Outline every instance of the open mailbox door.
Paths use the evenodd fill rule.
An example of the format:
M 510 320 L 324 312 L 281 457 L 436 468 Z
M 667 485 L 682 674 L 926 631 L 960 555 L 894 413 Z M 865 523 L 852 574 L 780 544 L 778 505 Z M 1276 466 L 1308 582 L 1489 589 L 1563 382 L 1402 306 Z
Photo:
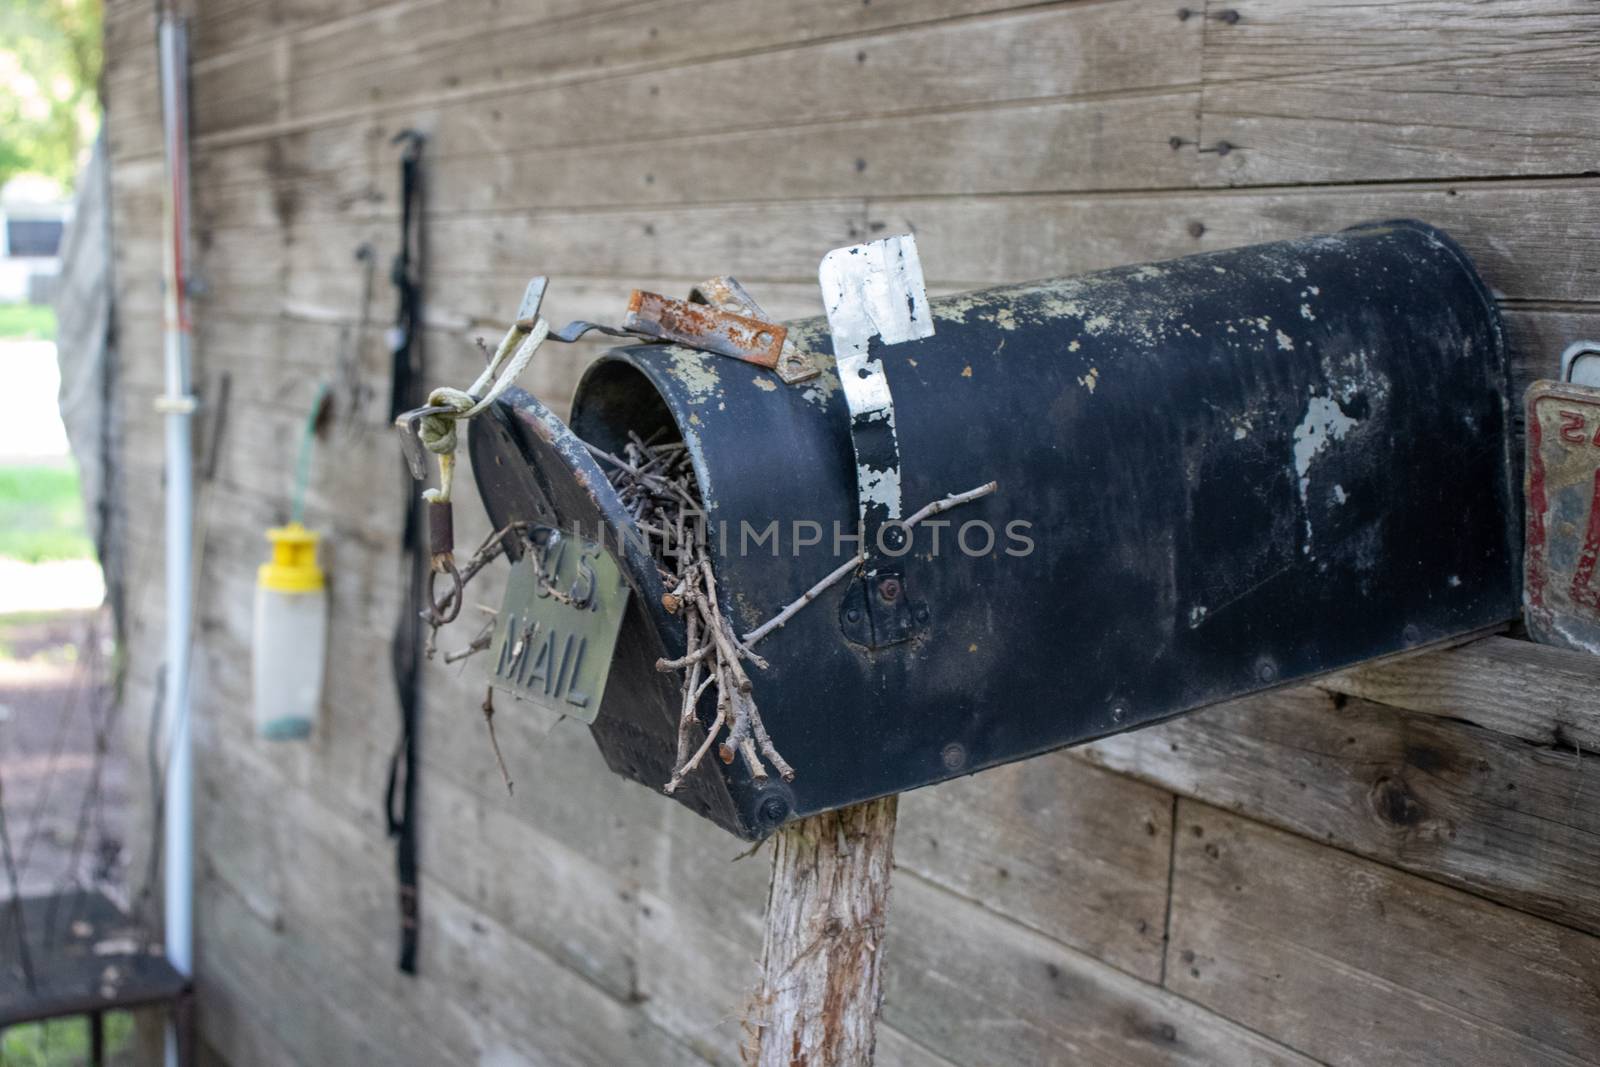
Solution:
M 744 763 L 706 760 L 673 796 L 742 837 L 763 837 L 782 822 L 1145 725 L 1221 701 L 1466 635 L 1512 619 L 1520 609 L 1518 522 L 1509 452 L 1507 360 L 1495 306 L 1468 258 L 1445 234 L 1406 221 L 1077 277 L 930 300 L 933 331 L 892 344 L 875 335 L 865 345 L 892 396 L 898 491 L 908 508 L 992 479 L 999 489 L 913 532 L 903 550 L 880 548 L 759 646 L 767 667 L 749 672 L 753 697 L 794 778 L 754 777 Z M 471 428 L 472 469 L 494 524 L 523 520 L 604 543 L 626 597 L 600 699 L 582 714 L 613 771 L 659 789 L 673 771 L 682 687 L 655 663 L 684 656 L 686 636 L 651 554 L 588 446 L 617 453 L 632 434 L 680 437 L 694 462 L 723 612 L 741 633 L 756 627 L 850 558 L 867 488 L 858 483 L 859 418 L 838 373 L 825 320 L 789 323 L 786 343 L 822 370 L 794 384 L 766 368 L 675 344 L 616 347 L 587 370 L 566 425 L 531 396 L 514 390 Z

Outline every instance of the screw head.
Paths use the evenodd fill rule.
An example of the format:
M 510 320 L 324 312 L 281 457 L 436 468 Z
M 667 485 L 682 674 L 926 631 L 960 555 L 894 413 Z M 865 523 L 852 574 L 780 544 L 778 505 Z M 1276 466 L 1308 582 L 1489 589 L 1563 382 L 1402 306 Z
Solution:
M 774 795 L 764 799 L 759 806 L 759 816 L 769 824 L 775 824 L 783 821 L 789 813 L 789 805 L 782 797 Z
M 1268 660 L 1264 659 L 1258 663 L 1256 673 L 1259 680 L 1264 683 L 1270 683 L 1277 679 L 1277 670 L 1275 664 Z
M 902 591 L 902 584 L 897 578 L 887 577 L 880 581 L 878 588 L 879 595 L 886 602 L 893 602 L 898 599 Z
M 1123 721 L 1126 716 L 1126 710 L 1124 706 L 1119 705 L 1112 708 L 1112 717 L 1113 721 L 1119 723 Z
M 967 763 L 967 754 L 964 746 L 955 742 L 945 745 L 941 754 L 941 760 L 945 768 L 949 770 L 958 770 Z
M 847 609 L 844 614 L 845 620 L 849 623 L 853 624 L 859 622 L 861 618 L 861 612 L 859 608 L 852 607 Z

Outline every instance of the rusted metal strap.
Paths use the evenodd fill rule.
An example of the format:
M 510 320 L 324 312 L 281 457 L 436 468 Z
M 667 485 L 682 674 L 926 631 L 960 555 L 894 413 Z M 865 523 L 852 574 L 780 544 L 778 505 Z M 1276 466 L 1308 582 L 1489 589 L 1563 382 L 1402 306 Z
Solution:
M 772 318 L 733 276 L 718 276 L 700 283 L 691 289 L 688 300 L 692 303 L 709 305 L 722 311 L 765 322 L 773 322 Z M 785 338 L 776 368 L 779 377 L 787 384 L 796 384 L 817 376 L 820 371 L 814 360 L 797 349 L 791 340 Z
M 633 290 L 623 325 L 626 330 L 737 359 L 769 369 L 777 368 L 787 334 L 786 327 L 760 319 L 730 312 L 708 305 L 673 299 L 643 290 Z
M 767 313 L 737 279 L 731 276 L 718 276 L 706 280 L 690 289 L 689 298 L 690 303 L 708 305 L 719 310 L 763 321 L 773 321 Z

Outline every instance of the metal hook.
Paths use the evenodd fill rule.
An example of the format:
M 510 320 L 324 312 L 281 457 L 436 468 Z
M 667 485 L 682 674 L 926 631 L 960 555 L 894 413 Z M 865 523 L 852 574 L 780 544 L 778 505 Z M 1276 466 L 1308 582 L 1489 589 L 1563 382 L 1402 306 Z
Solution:
M 441 571 L 437 569 L 430 569 L 428 582 L 429 622 L 435 626 L 444 626 L 454 621 L 460 614 L 464 597 L 464 582 L 452 558 L 446 558 L 443 563 L 443 573 L 449 574 L 454 586 L 442 601 L 435 597 L 434 584 Z
M 1574 384 L 1591 385 L 1600 385 L 1600 375 L 1596 375 L 1590 369 L 1600 357 L 1600 341 L 1590 340 L 1580 340 L 1572 343 L 1563 351 L 1560 361 L 1561 381 Z
M 420 437 L 420 423 L 425 417 L 450 413 L 455 410 L 445 406 L 433 405 L 414 409 L 395 418 L 395 426 L 400 432 L 402 450 L 413 478 L 420 482 L 427 479 L 427 451 Z

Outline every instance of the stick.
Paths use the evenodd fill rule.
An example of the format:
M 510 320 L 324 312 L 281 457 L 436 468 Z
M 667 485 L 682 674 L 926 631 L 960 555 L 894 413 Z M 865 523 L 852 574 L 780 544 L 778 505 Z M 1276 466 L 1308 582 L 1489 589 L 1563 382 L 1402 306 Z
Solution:
M 453 664 L 464 660 L 481 651 L 487 650 L 492 642 L 495 619 L 490 618 L 466 647 L 445 655 L 443 659 L 446 664 Z
M 696 769 L 710 748 L 713 741 L 726 720 L 726 708 L 719 699 L 718 713 L 701 745 L 686 763 L 674 773 L 662 790 L 670 796 L 686 777 Z
M 493 687 L 488 687 L 481 708 L 488 730 L 489 738 L 496 761 L 509 795 L 514 795 L 514 784 L 509 775 L 507 767 L 497 740 L 493 719 L 495 712 L 492 695 Z
M 865 561 L 865 550 L 833 571 L 766 622 L 743 636 L 742 642 L 747 646 L 753 645 L 784 625 L 800 610 L 825 591 L 848 575 Z M 924 506 L 902 524 L 908 529 L 939 513 L 980 498 L 996 491 L 999 483 L 992 481 L 974 489 L 937 500 Z

